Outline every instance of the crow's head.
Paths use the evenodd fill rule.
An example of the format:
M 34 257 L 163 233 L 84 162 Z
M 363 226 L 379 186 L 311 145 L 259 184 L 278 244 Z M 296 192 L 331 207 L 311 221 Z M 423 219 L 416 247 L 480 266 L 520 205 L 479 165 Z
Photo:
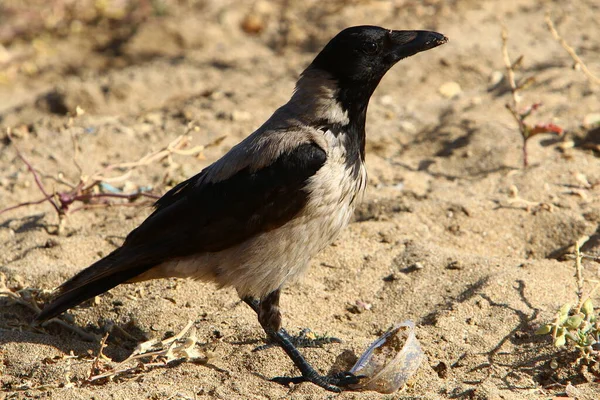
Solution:
M 335 36 L 316 57 L 311 66 L 328 72 L 341 83 L 352 82 L 367 84 L 373 82 L 379 82 L 387 71 L 400 60 L 420 52 L 434 48 L 446 42 L 447 38 L 439 33 L 427 31 L 396 31 L 374 26 L 358 26 L 345 29 Z

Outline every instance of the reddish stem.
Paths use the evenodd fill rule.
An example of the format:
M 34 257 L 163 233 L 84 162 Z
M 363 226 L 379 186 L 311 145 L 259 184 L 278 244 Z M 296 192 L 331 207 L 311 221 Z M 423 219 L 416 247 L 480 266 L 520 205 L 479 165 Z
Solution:
M 44 196 L 44 200 L 46 200 L 51 203 L 54 208 L 59 215 L 59 216 L 64 213 L 52 199 L 52 196 L 47 193 L 37 173 L 33 167 L 28 161 L 22 154 L 18 148 L 14 143 L 14 141 L 10 135 L 7 135 L 13 144 L 18 157 L 24 162 L 30 172 L 33 174 L 36 184 Z
M 43 202 L 49 200 L 46 198 L 42 198 L 42 199 L 35 201 L 20 203 L 16 205 L 5 208 L 1 210 L 0 209 L 0 214 L 22 207 L 39 204 Z

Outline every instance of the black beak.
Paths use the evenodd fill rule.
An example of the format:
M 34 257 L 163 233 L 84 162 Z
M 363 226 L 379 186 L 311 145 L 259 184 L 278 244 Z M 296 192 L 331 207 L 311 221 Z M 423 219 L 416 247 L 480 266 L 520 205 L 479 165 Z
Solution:
M 390 50 L 390 55 L 395 62 L 418 53 L 424 51 L 437 47 L 447 42 L 448 38 L 438 32 L 417 30 L 413 31 L 400 31 L 389 31 L 387 39 Z

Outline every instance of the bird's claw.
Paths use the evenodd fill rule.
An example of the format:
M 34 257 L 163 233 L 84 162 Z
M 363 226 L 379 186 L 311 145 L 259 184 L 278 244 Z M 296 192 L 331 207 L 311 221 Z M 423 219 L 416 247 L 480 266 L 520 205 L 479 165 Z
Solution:
M 359 383 L 361 379 L 366 377 L 363 375 L 355 375 L 354 373 L 347 371 L 342 371 L 335 374 L 331 376 L 332 382 L 337 386 L 344 387 L 350 385 L 355 385 Z

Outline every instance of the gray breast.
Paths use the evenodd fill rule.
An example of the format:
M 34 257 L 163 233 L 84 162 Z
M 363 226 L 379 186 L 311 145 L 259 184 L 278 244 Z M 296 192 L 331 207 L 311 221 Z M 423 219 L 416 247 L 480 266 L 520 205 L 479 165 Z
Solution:
M 206 253 L 171 261 L 155 268 L 152 277 L 165 276 L 191 277 L 197 279 L 213 281 L 220 286 L 234 286 L 242 297 L 247 296 L 261 297 L 300 277 L 307 268 L 312 257 L 335 240 L 352 217 L 355 205 L 361 197 L 366 185 L 366 171 L 360 159 L 359 172 L 357 175 L 353 166 L 347 163 L 347 153 L 344 144 L 344 135 L 327 132 L 318 138 L 319 145 L 323 146 L 327 154 L 327 161 L 307 182 L 305 189 L 309 194 L 307 204 L 297 217 L 277 229 L 262 233 L 228 249 L 214 253 Z

